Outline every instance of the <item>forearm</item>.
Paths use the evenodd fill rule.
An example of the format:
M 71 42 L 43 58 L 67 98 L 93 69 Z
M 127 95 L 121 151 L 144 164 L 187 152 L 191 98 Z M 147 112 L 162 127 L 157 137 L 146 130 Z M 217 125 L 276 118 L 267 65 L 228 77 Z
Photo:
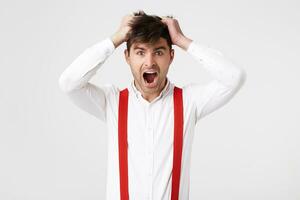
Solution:
M 88 48 L 77 57 L 62 73 L 59 78 L 59 84 L 61 89 L 66 92 L 70 92 L 79 88 L 84 87 L 87 83 L 95 74 L 105 61 L 114 51 L 115 47 L 110 38 L 107 38 L 99 42 Z
M 242 83 L 245 78 L 245 71 L 239 66 L 235 64 L 221 52 L 215 49 L 211 48 L 207 46 L 198 44 L 199 43 L 192 42 L 189 46 L 187 50 L 187 52 L 195 58 L 197 62 L 203 64 L 204 69 L 210 73 L 214 79 L 215 79 L 220 82 L 223 86 L 227 87 L 234 88 L 242 84 Z
M 201 63 L 204 69 L 209 72 L 213 79 L 209 83 L 205 84 L 192 84 L 189 90 L 191 95 L 195 101 L 197 108 L 197 121 L 207 115 L 213 112 L 226 104 L 237 92 L 241 87 L 245 80 L 246 75 L 244 70 L 239 66 L 235 64 L 228 58 L 224 56 L 221 52 L 217 50 L 204 45 L 197 44 L 193 42 L 189 45 L 188 51 L 196 60 L 197 62 Z

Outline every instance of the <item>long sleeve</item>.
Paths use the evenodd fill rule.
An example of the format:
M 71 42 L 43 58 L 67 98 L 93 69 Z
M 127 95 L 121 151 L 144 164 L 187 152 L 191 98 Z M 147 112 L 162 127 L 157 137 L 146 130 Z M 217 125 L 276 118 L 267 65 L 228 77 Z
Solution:
M 106 96 L 109 91 L 113 89 L 113 85 L 109 84 L 97 86 L 89 82 L 89 81 L 96 73 L 98 69 L 102 66 L 105 61 L 114 51 L 115 47 L 110 38 L 106 38 L 83 51 L 62 73 L 59 78 L 59 86 L 62 91 L 79 107 L 85 111 L 93 115 L 99 119 L 105 121 L 106 112 Z
M 217 50 L 201 44 L 198 44 L 193 41 L 188 47 L 187 51 L 200 65 L 201 63 L 203 67 L 213 78 L 209 83 L 205 84 L 199 84 L 193 83 L 186 86 L 188 93 L 196 104 L 196 123 L 200 119 L 218 109 L 227 103 L 237 92 L 241 87 L 245 81 L 246 75 L 244 69 L 240 67 L 235 64 L 228 58 L 224 54 Z

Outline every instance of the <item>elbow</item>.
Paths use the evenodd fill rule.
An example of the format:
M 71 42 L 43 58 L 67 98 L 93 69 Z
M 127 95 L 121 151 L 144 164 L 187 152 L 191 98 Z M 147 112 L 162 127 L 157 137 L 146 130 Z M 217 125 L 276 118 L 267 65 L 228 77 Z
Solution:
M 69 79 L 63 75 L 65 74 L 61 74 L 58 80 L 58 83 L 60 90 L 64 92 L 64 93 L 68 93 L 72 91 L 72 87 L 71 89 L 69 82 L 71 82 L 67 80 Z
M 240 68 L 238 74 L 237 78 L 238 80 L 238 85 L 242 86 L 242 84 L 243 86 L 245 82 L 247 77 L 247 74 L 244 68 Z
M 246 76 L 246 71 L 242 68 L 237 68 L 237 69 L 233 76 L 232 80 L 235 80 L 232 83 L 232 88 L 233 86 L 234 90 L 239 90 L 244 84 L 246 80 L 247 74 Z
M 76 81 L 73 77 L 67 76 L 63 73 L 64 74 L 61 74 L 58 80 L 59 89 L 65 93 L 69 93 L 84 87 L 84 85 L 87 83 L 84 81 L 80 81 L 82 82 Z

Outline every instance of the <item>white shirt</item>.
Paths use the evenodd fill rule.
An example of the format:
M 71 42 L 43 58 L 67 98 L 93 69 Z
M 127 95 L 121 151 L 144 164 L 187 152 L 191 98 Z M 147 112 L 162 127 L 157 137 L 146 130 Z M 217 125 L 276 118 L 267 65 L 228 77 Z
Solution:
M 173 156 L 173 92 L 174 84 L 167 76 L 167 83 L 159 96 L 149 103 L 134 86 L 133 79 L 127 87 L 129 91 L 128 112 L 128 174 L 129 196 L 131 200 L 169 200 L 171 195 Z M 59 84 L 61 89 L 77 106 L 106 123 L 108 133 L 108 148 L 106 196 L 107 200 L 120 200 L 118 140 L 118 107 L 119 93 L 121 89 L 112 84 L 97 86 L 89 82 L 108 57 L 114 52 L 115 47 L 110 38 L 106 38 L 88 48 L 68 66 L 59 78 Z M 193 41 L 186 51 L 195 59 L 212 75 L 213 79 L 207 84 L 203 85 L 192 83 L 182 87 L 183 91 L 184 121 L 184 129 L 179 197 L 180 200 L 189 200 L 189 194 L 191 152 L 195 126 L 198 120 L 221 107 L 233 97 L 245 80 L 245 71 L 234 64 L 219 51 L 203 45 L 197 44 Z

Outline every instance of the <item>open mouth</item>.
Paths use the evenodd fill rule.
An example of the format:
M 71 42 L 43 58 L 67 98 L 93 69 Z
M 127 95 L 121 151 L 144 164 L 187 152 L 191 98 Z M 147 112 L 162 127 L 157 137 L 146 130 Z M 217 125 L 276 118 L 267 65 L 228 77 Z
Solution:
M 144 72 L 143 75 L 143 77 L 146 83 L 150 84 L 154 82 L 156 77 L 157 77 L 158 73 L 157 75 L 157 72 Z

